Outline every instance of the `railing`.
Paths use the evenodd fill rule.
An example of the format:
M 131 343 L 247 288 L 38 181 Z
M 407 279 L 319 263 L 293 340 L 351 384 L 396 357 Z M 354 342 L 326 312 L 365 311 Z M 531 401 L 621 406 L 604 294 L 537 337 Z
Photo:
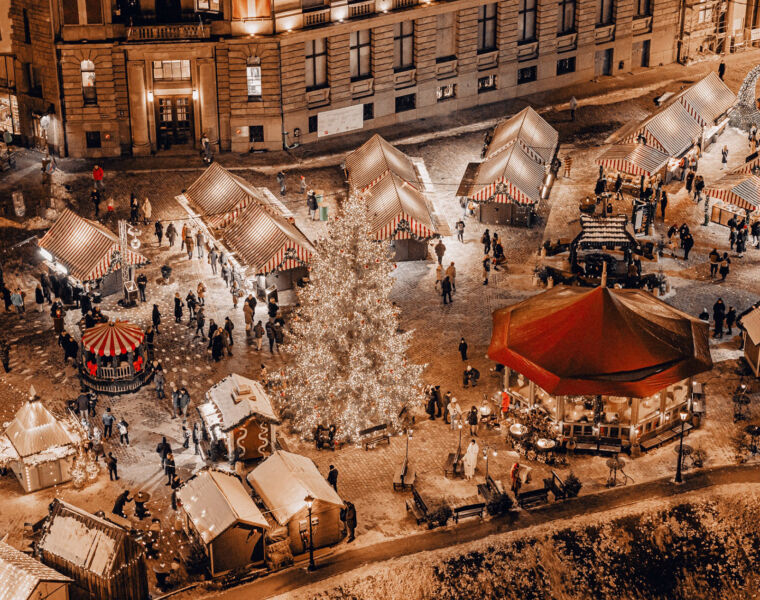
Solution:
M 144 25 L 127 27 L 127 41 L 166 40 L 195 39 L 202 39 L 209 38 L 211 34 L 211 30 L 209 25 L 193 24 L 170 24 L 166 25 Z
M 414 6 L 418 4 L 418 0 L 393 0 L 393 9 L 405 8 Z
M 375 0 L 367 0 L 365 1 L 357 2 L 349 4 L 348 8 L 349 10 L 349 18 L 353 18 L 367 15 L 375 13 Z
M 327 23 L 330 18 L 330 8 L 325 8 L 317 10 L 303 13 L 303 27 L 311 27 L 321 25 Z
M 113 380 L 132 377 L 135 373 L 132 365 L 126 364 L 118 367 L 99 367 L 97 371 L 97 376 L 101 378 Z

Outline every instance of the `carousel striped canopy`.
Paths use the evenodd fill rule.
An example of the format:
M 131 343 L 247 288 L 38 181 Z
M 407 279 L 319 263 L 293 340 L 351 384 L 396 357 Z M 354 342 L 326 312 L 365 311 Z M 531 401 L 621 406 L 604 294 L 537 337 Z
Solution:
M 101 356 L 115 356 L 134 351 L 142 342 L 144 338 L 144 333 L 140 327 L 125 321 L 118 321 L 98 324 L 84 332 L 82 342 L 86 350 Z

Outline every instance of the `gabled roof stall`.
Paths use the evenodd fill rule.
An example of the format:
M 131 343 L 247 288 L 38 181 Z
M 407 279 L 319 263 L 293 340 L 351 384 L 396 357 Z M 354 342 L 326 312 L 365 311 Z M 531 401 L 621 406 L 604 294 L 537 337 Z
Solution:
M 520 142 L 536 161 L 548 165 L 554 157 L 558 146 L 558 132 L 531 107 L 527 107 L 512 117 L 498 124 L 494 130 L 492 137 L 485 154 L 485 158 L 489 158 L 516 141 Z
M 418 175 L 412 162 L 408 156 L 393 146 L 379 135 L 375 134 L 361 146 L 346 156 L 345 167 L 348 177 L 349 186 L 358 192 L 364 192 L 379 181 L 386 173 L 393 173 L 419 190 L 422 188 Z
M 596 159 L 596 164 L 603 166 L 606 171 L 618 171 L 635 176 L 642 176 L 650 177 L 657 173 L 667 165 L 669 159 L 669 155 L 655 147 L 639 143 L 631 144 L 617 144 L 612 146 Z

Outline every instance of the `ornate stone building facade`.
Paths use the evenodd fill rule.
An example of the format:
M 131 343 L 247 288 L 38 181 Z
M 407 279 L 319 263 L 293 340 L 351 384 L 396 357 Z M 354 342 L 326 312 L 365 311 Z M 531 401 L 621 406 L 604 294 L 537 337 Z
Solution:
M 432 116 L 677 60 L 681 7 L 679 0 L 447 0 L 432 2 L 412 0 L 122 0 L 10 0 L 17 76 L 24 75 L 19 97 L 24 135 L 36 137 L 41 117 L 48 116 L 46 135 L 51 148 L 65 154 L 88 157 L 148 154 L 182 146 L 197 147 L 204 131 L 219 150 L 240 152 L 280 148 L 358 129 L 370 129 Z M 24 18 L 30 23 L 31 40 L 24 35 Z

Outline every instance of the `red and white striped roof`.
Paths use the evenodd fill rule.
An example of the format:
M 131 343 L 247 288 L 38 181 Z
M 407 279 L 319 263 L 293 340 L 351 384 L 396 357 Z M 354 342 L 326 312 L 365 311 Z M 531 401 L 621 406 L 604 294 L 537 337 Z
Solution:
M 537 204 L 540 199 L 545 172 L 545 166 L 535 161 L 526 151 L 522 144 L 516 143 L 483 161 L 474 171 L 472 181 L 465 196 L 475 201 L 508 203 L 513 201 L 522 204 Z
M 119 251 L 120 247 L 118 237 L 99 223 L 81 217 L 70 210 L 66 208 L 51 228 L 38 242 L 39 247 L 43 248 L 53 255 L 56 260 L 66 266 L 71 276 L 81 281 L 90 281 L 98 279 L 106 275 L 110 269 L 114 253 Z M 123 259 L 129 265 L 142 265 L 148 262 L 147 258 L 127 248 Z
M 710 72 L 707 76 L 678 95 L 678 100 L 701 126 L 713 125 L 718 118 L 729 110 L 736 103 L 736 97 L 730 89 L 720 78 L 716 72 Z
M 655 147 L 638 143 L 639 144 L 615 144 L 594 161 L 608 170 L 619 171 L 637 176 L 651 176 L 656 173 L 667 164 L 670 156 Z
M 493 136 L 485 156 L 488 158 L 498 153 L 516 141 L 521 142 L 529 153 L 533 155 L 534 159 L 545 164 L 552 160 L 558 143 L 558 132 L 531 107 L 527 107 L 514 116 L 502 122 L 495 128 Z
M 378 240 L 420 238 L 430 238 L 438 234 L 431 213 L 431 208 L 424 194 L 403 179 L 392 173 L 388 173 L 367 191 L 365 195 L 368 206 L 368 211 L 372 218 L 371 230 L 374 238 Z M 409 228 L 398 229 L 404 222 Z
M 378 182 L 386 173 L 391 172 L 418 189 L 422 189 L 417 173 L 412 162 L 407 155 L 397 149 L 379 135 L 375 134 L 361 146 L 346 156 L 345 165 L 348 176 L 349 185 L 356 191 L 361 192 L 365 191 Z
M 713 198 L 721 200 L 745 210 L 754 211 L 760 207 L 760 177 L 746 173 L 730 173 L 725 176 L 704 190 L 706 195 Z
M 753 159 L 729 171 L 729 174 L 751 174 L 755 167 L 760 167 L 760 155 Z
M 647 144 L 655 147 L 673 157 L 680 156 L 691 147 L 695 139 L 701 137 L 702 127 L 684 105 L 679 102 L 674 102 L 641 122 L 635 130 L 622 141 L 635 144 L 640 133 L 647 139 Z
M 140 327 L 125 321 L 118 321 L 98 324 L 85 331 L 82 337 L 82 343 L 85 349 L 101 356 L 117 356 L 133 351 L 141 344 L 144 338 L 144 333 Z

